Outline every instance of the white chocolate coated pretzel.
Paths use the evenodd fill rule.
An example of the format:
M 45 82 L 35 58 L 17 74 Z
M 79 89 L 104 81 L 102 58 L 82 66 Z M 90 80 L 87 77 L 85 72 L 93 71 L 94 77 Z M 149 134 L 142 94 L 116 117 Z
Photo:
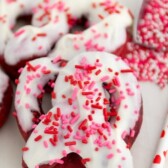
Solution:
M 56 98 L 53 101 L 54 107 L 51 109 L 37 126 L 31 135 L 27 142 L 23 156 L 25 164 L 30 168 L 46 164 L 62 163 L 61 158 L 72 152 L 79 154 L 84 159 L 86 168 L 96 167 L 101 168 L 105 167 L 108 168 L 114 167 L 115 168 L 121 167 L 128 168 L 133 168 L 132 158 L 131 154 L 126 144 L 123 139 L 127 134 L 134 133 L 133 129 L 138 119 L 141 106 L 141 97 L 138 83 L 130 68 L 119 58 L 111 54 L 100 52 L 89 52 L 87 53 L 83 53 L 73 58 L 60 72 L 57 79 L 55 87 Z M 37 156 L 37 150 L 41 154 Z M 116 116 L 114 118 L 114 112 L 116 112 Z
M 119 13 L 115 13 L 115 12 L 97 24 L 94 25 L 82 32 L 78 34 L 68 34 L 63 36 L 58 42 L 56 46 L 53 51 L 48 55 L 51 57 L 61 56 L 62 59 L 68 60 L 72 58 L 73 56 L 86 51 L 103 51 L 113 53 L 125 43 L 126 43 L 127 37 L 127 28 L 131 27 L 132 22 L 132 18 L 128 10 L 129 9 L 123 8 Z
M 0 3 L 0 39 L 0 55 L 1 57 L 4 53 L 7 42 L 12 35 L 12 30 L 16 23 L 17 18 L 18 16 L 31 14 L 33 13 L 33 9 L 41 0 L 32 1 L 30 0 L 1 0 Z
M 6 63 L 10 65 L 16 65 L 21 59 L 25 60 L 31 57 L 46 56 L 55 42 L 64 34 L 68 33 L 71 27 L 71 25 L 69 20 L 73 19 L 75 20 L 85 15 L 88 20 L 89 26 L 95 25 L 108 16 L 110 16 L 115 13 L 119 14 L 123 11 L 129 13 L 127 8 L 126 8 L 114 1 L 110 0 L 89 0 L 80 2 L 77 0 L 61 0 L 63 1 L 55 0 L 49 1 L 43 1 L 34 7 L 33 22 L 32 20 L 34 26 L 27 26 L 23 27 L 16 32 L 9 40 L 5 50 L 5 54 L 4 58 Z M 122 16 L 124 26 L 122 25 L 124 28 L 128 25 L 131 25 L 132 20 L 128 14 L 126 18 Z M 128 19 L 125 23 L 124 19 Z M 111 22 L 107 24 L 111 25 Z

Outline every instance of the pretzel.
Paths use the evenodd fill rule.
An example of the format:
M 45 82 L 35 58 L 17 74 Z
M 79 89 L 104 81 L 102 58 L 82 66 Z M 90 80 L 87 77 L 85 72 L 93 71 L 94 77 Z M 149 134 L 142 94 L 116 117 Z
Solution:
M 111 54 L 103 52 L 86 52 L 74 57 L 59 73 L 54 90 L 56 97 L 53 101 L 53 108 L 45 115 L 41 121 L 35 128 L 23 149 L 24 153 L 23 154 L 24 167 L 29 167 L 29 168 L 46 166 L 51 167 L 58 165 L 68 167 L 82 167 L 83 164 L 86 168 L 95 167 L 101 168 L 120 167 L 129 168 L 133 167 L 132 158 L 130 151 L 125 140 L 126 136 L 134 137 L 136 133 L 135 126 L 142 112 L 141 96 L 138 83 L 130 68 L 119 58 Z M 71 159 L 67 161 L 65 157 L 72 154 L 72 160 L 74 159 L 73 153 L 80 155 L 79 161 L 70 161 Z M 38 150 L 41 153 L 38 155 Z
M 22 1 L 26 3 L 20 7 L 28 8 L 27 13 L 33 14 L 32 25 L 22 27 L 10 37 L 9 40 L 3 40 L 3 42 L 8 41 L 4 52 L 3 63 L 8 72 L 9 70 L 11 73 L 13 68 L 16 73 L 18 68 L 22 65 L 28 60 L 33 59 L 39 57 L 47 56 L 50 51 L 52 47 L 57 41 L 60 37 L 69 32 L 78 19 L 84 16 L 88 19 L 87 25 L 90 27 L 100 22 L 110 16 L 115 17 L 112 15 L 120 15 L 117 17 L 121 17 L 123 22 L 120 26 L 125 28 L 131 25 L 132 21 L 132 18 L 127 8 L 126 8 L 114 1 L 110 0 L 88 0 L 83 2 L 79 2 L 78 0 L 69 1 L 65 0 L 60 1 L 58 0 L 44 1 L 40 0 L 30 7 L 30 2 L 21 0 L 15 1 L 9 1 L 3 0 L 4 3 L 8 3 L 6 9 L 6 11 L 10 10 L 10 5 L 18 6 Z M 125 36 L 125 32 L 122 28 L 122 34 L 124 34 L 120 41 L 115 47 L 121 47 L 124 42 Z M 23 9 L 19 8 L 15 15 L 24 13 Z M 106 27 L 111 27 L 109 26 L 113 24 L 109 17 Z M 13 18 L 12 14 L 6 18 Z M 16 17 L 14 17 L 13 22 L 16 22 Z M 8 37 L 4 39 L 7 39 L 9 37 L 9 33 L 6 33 Z M 111 30 L 107 28 L 110 33 Z M 8 27 L 8 32 L 10 32 L 9 29 Z M 114 45 L 112 48 L 114 49 Z

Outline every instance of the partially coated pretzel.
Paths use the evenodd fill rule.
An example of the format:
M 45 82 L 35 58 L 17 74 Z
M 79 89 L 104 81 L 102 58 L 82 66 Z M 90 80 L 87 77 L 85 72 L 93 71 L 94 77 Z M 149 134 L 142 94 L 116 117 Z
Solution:
M 89 52 L 87 53 L 82 53 L 71 60 L 59 73 L 54 90 L 56 95 L 57 95 L 53 102 L 54 107 L 44 116 L 42 120 L 35 128 L 23 149 L 24 153 L 23 155 L 24 167 L 34 168 L 35 167 L 66 167 L 71 168 L 78 167 L 85 167 L 90 168 L 94 167 L 103 168 L 119 167 L 132 168 L 133 166 L 131 154 L 128 147 L 129 143 L 125 141 L 126 136 L 135 137 L 136 135 L 135 125 L 141 116 L 142 108 L 141 110 L 142 105 L 139 85 L 130 68 L 119 58 L 111 54 L 103 52 Z M 75 156 L 71 153 L 79 154 L 82 158 L 78 158 L 78 162 L 73 160 Z M 68 155 L 68 154 L 72 155 L 70 160 L 62 159 Z
M 125 30 L 121 33 L 125 35 L 121 38 L 118 38 L 121 43 L 115 45 L 116 48 L 121 47 L 124 42 L 126 34 L 125 29 L 132 24 L 132 18 L 127 8 L 126 8 L 114 1 L 110 0 L 88 0 L 83 2 L 76 0 L 64 0 L 60 1 L 58 0 L 44 1 L 40 0 L 36 1 L 36 3 L 24 0 L 13 1 L 3 0 L 2 3 L 5 4 L 7 3 L 6 10 L 10 10 L 10 6 L 17 6 L 14 8 L 15 13 L 13 17 L 12 13 L 10 16 L 6 15 L 8 20 L 12 19 L 12 21 L 7 24 L 8 27 L 7 36 L 9 36 L 9 31 L 11 35 L 11 33 L 9 29 L 9 25 L 15 22 L 17 16 L 24 13 L 23 7 L 29 13 L 33 14 L 33 20 L 32 22 L 33 26 L 26 26 L 22 27 L 13 35 L 2 40 L 3 46 L 8 42 L 4 51 L 3 63 L 5 68 L 12 73 L 13 68 L 15 69 L 14 73 L 25 61 L 35 58 L 39 57 L 46 56 L 52 47 L 59 38 L 63 35 L 69 32 L 70 29 L 76 20 L 84 16 L 88 19 L 88 26 L 92 26 L 108 17 L 112 16 L 112 20 L 108 19 L 108 21 L 105 26 L 110 27 L 113 23 L 113 15 L 117 15 L 121 18 L 123 22 L 120 22 L 119 28 L 121 26 Z M 110 30 L 107 28 L 109 32 L 114 29 Z M 112 48 L 114 51 L 114 46 Z M 3 55 L 3 51 L 1 54 Z

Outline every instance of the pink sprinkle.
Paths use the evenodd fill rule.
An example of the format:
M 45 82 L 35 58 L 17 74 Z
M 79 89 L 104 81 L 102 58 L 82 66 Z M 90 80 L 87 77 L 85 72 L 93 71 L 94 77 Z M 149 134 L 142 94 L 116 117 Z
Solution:
M 30 104 L 26 103 L 25 106 L 26 109 L 29 109 L 30 108 Z
M 20 91 L 16 91 L 16 94 L 19 95 L 20 95 Z
M 91 39 L 89 40 L 84 44 L 86 48 L 86 50 L 88 50 L 92 48 L 92 40 Z
M 43 144 L 45 148 L 48 148 L 48 142 L 46 141 L 44 141 Z
M 128 105 L 124 105 L 124 108 L 127 109 L 128 107 Z
M 94 33 L 96 33 L 96 30 L 92 28 L 91 31 Z
M 21 73 L 23 69 L 24 68 L 20 68 L 18 71 L 18 73 Z
M 83 107 L 84 109 L 89 110 L 90 110 L 90 107 L 84 104 Z
M 115 145 L 116 143 L 116 141 L 114 140 L 112 140 L 112 144 Z
M 22 29 L 14 33 L 15 37 L 17 37 L 23 34 L 25 31 L 26 30 Z
M 38 46 L 38 50 L 42 50 L 43 48 L 43 46 Z
M 40 91 L 44 92 L 43 87 L 41 84 L 38 84 L 37 86 Z
M 89 84 L 88 89 L 91 90 L 92 90 L 95 84 L 95 82 L 93 81 Z
M 68 155 L 67 154 L 66 150 L 64 150 L 63 149 L 62 154 L 64 157 Z
M 121 153 L 121 151 L 118 147 L 117 152 L 120 153 Z
M 63 164 L 64 162 L 64 161 L 60 159 L 56 159 L 56 163 Z
M 95 66 L 100 67 L 102 67 L 102 63 L 98 62 L 97 63 L 96 61 Z
M 76 150 L 76 153 L 79 154 L 81 153 L 81 150 Z
M 19 98 L 16 102 L 18 103 L 16 104 L 20 104 L 20 100 L 21 101 Z
M 111 89 L 110 88 L 109 93 L 111 93 L 111 94 L 116 92 L 116 89 Z
M 126 157 L 122 157 L 122 160 L 126 160 Z
M 34 124 L 32 125 L 32 129 L 35 129 L 37 126 L 38 125 Z
M 70 122 L 70 124 L 75 124 L 73 123 L 77 122 L 80 117 L 80 114 L 77 114 L 75 117 L 74 116 Z
M 80 49 L 79 45 L 75 44 L 74 43 L 74 48 L 75 50 L 79 50 Z
M 101 78 L 102 83 L 103 82 L 107 81 L 108 79 L 109 81 L 109 76 L 107 75 Z
M 102 36 L 101 35 L 100 32 L 98 35 L 97 33 L 94 37 L 94 39 L 96 39 Z
M 26 92 L 28 95 L 31 91 L 31 89 L 29 88 L 28 89 L 27 87 Z
M 135 109 L 134 114 L 136 114 L 137 116 L 138 112 L 137 109 L 136 111 Z
M 115 155 L 112 153 L 107 155 L 107 159 L 110 159 Z
M 33 130 L 33 133 L 37 134 L 38 132 L 38 130 Z
M 132 128 L 130 136 L 133 137 L 134 137 L 135 133 L 135 129 L 134 131 Z
M 56 16 L 54 20 L 54 22 L 55 24 L 59 22 L 59 16 Z
M 47 116 L 43 114 L 43 115 L 40 116 L 39 119 L 42 120 Z
M 55 57 L 52 61 L 54 64 L 61 60 L 61 56 L 56 56 L 58 57 Z
M 124 131 L 122 134 L 122 139 L 124 139 L 126 137 L 127 133 L 127 131 Z
M 114 85 L 116 86 L 120 86 L 121 85 L 118 77 L 115 77 L 113 80 Z
M 71 99 L 72 97 L 72 100 L 75 100 L 77 96 L 78 90 L 78 88 L 74 88 L 72 95 Z
M 104 33 L 104 38 L 108 39 L 106 38 L 108 38 L 108 34 L 106 33 Z

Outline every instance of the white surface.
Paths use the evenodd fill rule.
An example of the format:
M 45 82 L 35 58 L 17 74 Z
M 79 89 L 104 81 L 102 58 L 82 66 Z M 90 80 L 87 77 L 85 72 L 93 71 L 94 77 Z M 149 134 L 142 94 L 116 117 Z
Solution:
M 141 131 L 132 149 L 132 153 L 134 158 L 134 162 L 135 168 L 150 168 L 154 153 L 155 152 L 160 133 L 166 114 L 168 111 L 168 86 L 162 90 L 157 86 L 153 84 L 149 83 L 141 83 L 143 100 L 144 112 L 143 122 Z M 24 145 L 24 142 L 19 132 L 14 118 L 10 114 L 10 117 L 4 127 L 0 131 L 0 168 L 21 168 L 21 149 Z M 141 2 L 141 0 L 119 0 L 128 6 L 135 11 L 137 11 L 136 8 Z

